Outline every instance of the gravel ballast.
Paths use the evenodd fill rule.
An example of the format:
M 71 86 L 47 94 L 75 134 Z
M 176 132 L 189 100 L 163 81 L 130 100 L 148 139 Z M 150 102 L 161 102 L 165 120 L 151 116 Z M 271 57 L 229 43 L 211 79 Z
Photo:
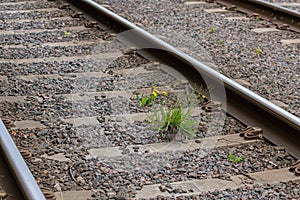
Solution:
M 216 199 L 221 200 L 234 199 L 232 200 L 249 199 L 272 199 L 277 200 L 281 199 L 294 200 L 298 199 L 300 195 L 299 190 L 300 184 L 299 180 L 294 182 L 292 181 L 287 183 L 267 184 L 257 184 L 253 186 L 251 185 L 247 186 L 243 186 L 237 189 L 227 189 L 222 191 L 204 192 L 198 195 L 189 195 L 174 197 L 166 197 L 162 196 L 155 198 L 141 198 L 144 200 L 200 200 L 205 199 L 210 200 L 214 200 Z
M 298 33 L 287 31 L 260 33 L 255 33 L 250 29 L 259 28 L 276 27 L 276 25 L 266 21 L 249 18 L 245 20 L 230 20 L 225 18 L 235 16 L 246 17 L 246 15 L 239 13 L 207 13 L 204 9 L 215 8 L 223 8 L 216 3 L 192 6 L 186 6 L 182 0 L 164 1 L 125 1 L 119 0 L 101 1 L 96 2 L 109 5 L 111 10 L 123 16 L 130 21 L 136 23 L 155 35 L 159 35 L 175 46 L 178 46 L 178 41 L 193 41 L 184 45 L 188 52 L 194 52 L 194 56 L 201 61 L 206 61 L 200 58 L 208 53 L 212 59 L 213 63 L 221 73 L 233 79 L 242 80 L 248 82 L 244 86 L 256 92 L 269 100 L 277 100 L 282 102 L 287 105 L 285 109 L 297 116 L 300 116 L 299 81 L 299 75 L 300 71 L 299 66 L 299 44 L 283 45 L 280 41 L 283 39 L 295 39 L 300 37 Z M 258 55 L 254 52 L 257 47 L 262 49 L 262 54 Z M 199 50 L 195 53 L 195 49 Z
M 16 4 L 10 3 L 6 3 L 8 4 L 1 5 L 0 11 L 6 11 L 23 10 L 42 9 L 45 8 L 57 8 L 57 4 L 53 2 L 42 2 L 37 4 L 36 2 L 32 2 L 28 1 L 30 2 L 20 2 Z

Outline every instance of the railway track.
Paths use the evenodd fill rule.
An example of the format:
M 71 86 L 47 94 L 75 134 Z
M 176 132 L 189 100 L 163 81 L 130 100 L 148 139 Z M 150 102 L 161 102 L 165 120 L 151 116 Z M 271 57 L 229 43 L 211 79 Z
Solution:
M 292 10 L 299 12 L 300 11 L 299 7 L 300 9 L 300 5 L 299 1 L 295 0 L 297 1 L 275 1 L 271 0 L 266 2 L 274 3 L 275 4 L 289 9 Z
M 294 174 L 300 171 L 295 159 L 299 159 L 299 119 L 213 71 L 205 65 L 180 52 L 91 1 L 70 1 L 71 5 L 64 2 L 49 1 L 7 2 L 2 1 L 0 15 L 3 22 L 0 37 L 2 41 L 0 64 L 1 68 L 0 81 L 0 113 L 15 143 L 21 150 L 25 149 L 24 159 L 34 177 L 48 199 L 79 199 L 146 199 L 261 198 L 299 198 L 299 177 Z M 162 91 L 166 91 L 168 95 L 183 97 L 194 94 L 194 90 L 201 93 L 191 118 L 197 121 L 196 138 L 182 141 L 178 136 L 173 140 L 161 137 L 143 120 L 147 119 L 146 111 L 151 115 L 151 108 L 144 108 L 138 105 L 136 93 L 147 97 L 154 91 L 163 99 Z M 4 194 L 12 194 L 6 199 L 19 199 L 14 192 L 6 191 L 7 185 L 0 182 Z M 84 8 L 89 15 L 81 13 L 76 7 Z M 289 131 L 289 140 L 281 135 Z M 214 86 L 211 90 L 205 92 L 205 87 Z M 260 128 L 246 128 L 250 125 L 256 125 Z M 213 99 L 212 103 L 208 104 L 208 99 Z M 279 145 L 272 145 L 270 141 Z

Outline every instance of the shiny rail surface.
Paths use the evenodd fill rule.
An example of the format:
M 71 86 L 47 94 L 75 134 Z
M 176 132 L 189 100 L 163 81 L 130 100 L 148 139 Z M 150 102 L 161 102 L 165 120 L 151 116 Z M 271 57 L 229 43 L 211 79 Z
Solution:
M 198 61 L 185 54 L 166 43 L 155 37 L 126 20 L 106 9 L 98 4 L 90 0 L 82 0 L 78 1 L 72 0 L 68 0 L 72 5 L 86 13 L 108 28 L 112 29 L 119 33 L 130 30 L 130 34 L 122 34 L 121 41 L 138 48 L 138 52 L 151 60 L 155 60 L 171 66 L 185 76 L 190 81 L 191 85 L 214 85 L 214 100 L 223 102 L 223 109 L 230 115 L 249 126 L 256 126 L 262 128 L 264 137 L 275 144 L 286 147 L 292 155 L 299 159 L 300 155 L 299 140 L 300 142 L 300 119 L 240 85 L 215 71 Z M 225 85 L 226 100 L 222 91 Z M 146 46 L 152 48 L 142 48 Z

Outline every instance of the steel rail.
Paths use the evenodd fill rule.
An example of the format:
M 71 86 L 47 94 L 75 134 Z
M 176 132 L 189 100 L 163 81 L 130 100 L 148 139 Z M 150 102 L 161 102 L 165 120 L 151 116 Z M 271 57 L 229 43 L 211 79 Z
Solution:
M 229 8 L 234 8 L 236 5 L 236 9 L 249 15 L 253 15 L 255 13 L 259 14 L 259 17 L 270 20 L 274 23 L 277 23 L 278 27 L 284 29 L 289 29 L 298 32 L 300 32 L 300 13 L 290 9 L 279 6 L 275 4 L 260 0 L 216 0 L 216 2 Z M 281 26 L 285 24 L 289 26 Z
M 0 152 L 0 199 L 2 200 L 4 198 L 10 199 L 7 197 L 12 197 L 15 198 L 13 199 L 24 200 L 24 198 L 19 187 L 15 187 L 18 185 L 14 178 L 13 174 L 12 174 L 10 169 L 1 151 Z
M 107 27 L 123 35 L 126 40 L 127 44 L 134 45 L 138 48 L 147 47 L 150 48 L 139 49 L 137 52 L 152 60 L 156 60 L 168 65 L 181 73 L 189 80 L 191 84 L 204 84 L 212 85 L 216 88 L 221 88 L 225 86 L 226 94 L 226 102 L 224 102 L 223 109 L 230 115 L 247 125 L 261 127 L 263 130 L 263 136 L 274 144 L 286 147 L 289 152 L 295 157 L 300 159 L 300 119 L 277 106 L 256 94 L 217 72 L 207 66 L 157 38 L 121 17 L 103 7 L 91 0 L 66 0 L 72 5 L 71 8 L 75 10 L 80 10 L 84 12 L 86 17 L 95 19 L 103 26 Z M 221 94 L 215 98 L 223 100 L 225 95 Z M 141 41 L 143 44 L 141 47 Z
M 42 192 L 36 182 L 33 176 L 27 166 L 21 155 L 9 134 L 3 123 L 1 119 L 0 120 L 0 149 L 9 167 L 11 172 L 13 175 L 22 193 L 24 198 L 28 200 L 45 200 L 45 198 Z

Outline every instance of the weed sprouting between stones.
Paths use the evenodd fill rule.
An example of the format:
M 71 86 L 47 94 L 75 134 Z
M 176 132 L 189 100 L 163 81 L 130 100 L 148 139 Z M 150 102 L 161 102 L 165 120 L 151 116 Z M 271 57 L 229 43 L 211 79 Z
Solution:
M 239 157 L 238 157 L 230 153 L 229 155 L 228 153 L 228 157 L 231 162 L 235 164 L 236 163 L 240 162 L 245 158 Z
M 261 55 L 263 53 L 261 48 L 259 46 L 257 42 L 256 44 L 256 49 L 255 47 L 254 51 L 256 55 Z
M 159 131 L 159 135 L 162 139 L 166 139 L 170 141 L 174 139 L 177 133 L 181 133 L 186 139 L 188 139 L 196 137 L 196 132 L 198 125 L 198 120 L 193 119 L 192 115 L 195 107 L 199 104 L 199 98 L 201 102 L 206 97 L 199 93 L 187 95 L 180 98 L 168 93 L 164 91 L 160 93 L 154 85 L 151 94 L 147 96 L 141 97 L 138 95 L 136 95 L 138 103 L 140 107 L 151 107 L 151 112 L 146 114 L 148 118 L 148 122 L 154 130 Z

